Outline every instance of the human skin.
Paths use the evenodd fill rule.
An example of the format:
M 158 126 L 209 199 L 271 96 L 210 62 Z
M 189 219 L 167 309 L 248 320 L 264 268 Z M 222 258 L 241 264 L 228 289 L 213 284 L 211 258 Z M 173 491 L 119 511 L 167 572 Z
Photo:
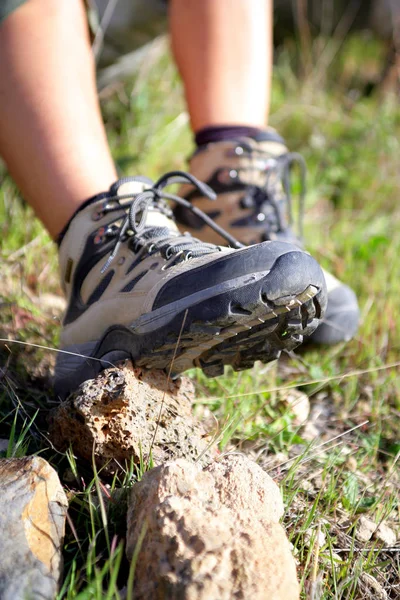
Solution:
M 96 92 L 95 67 L 90 45 L 86 16 L 82 0 L 29 0 L 8 16 L 0 25 L 0 152 L 23 196 L 31 205 L 53 238 L 57 237 L 73 214 L 86 199 L 108 188 L 118 178 L 107 141 Z M 272 0 L 170 0 L 170 27 L 173 52 L 182 77 L 193 131 L 215 125 L 248 125 L 261 127 L 265 125 L 269 103 L 272 56 Z
M 202 128 L 217 125 L 234 124 L 264 127 L 267 121 L 270 95 L 272 64 L 272 0 L 170 0 L 169 12 L 172 49 L 183 81 L 192 127 L 195 132 Z
M 107 190 L 117 177 L 108 145 L 97 98 L 94 63 L 89 41 L 87 21 L 81 0 L 29 0 L 6 18 L 0 27 L 0 152 L 21 192 L 54 238 L 59 234 L 81 203 L 94 194 Z

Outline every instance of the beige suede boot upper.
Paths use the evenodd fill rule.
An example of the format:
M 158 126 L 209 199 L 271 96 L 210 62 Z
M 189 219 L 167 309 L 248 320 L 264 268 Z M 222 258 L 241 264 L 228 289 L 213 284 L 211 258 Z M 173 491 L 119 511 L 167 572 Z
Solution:
M 218 199 L 214 202 L 194 191 L 190 185 L 183 185 L 178 194 L 189 200 L 198 208 L 212 217 L 216 223 L 228 231 L 241 242 L 247 245 L 257 243 L 266 239 L 277 239 L 279 235 L 277 221 L 281 219 L 282 231 L 287 227 L 289 216 L 286 210 L 280 174 L 279 157 L 287 156 L 287 149 L 284 144 L 276 141 L 258 142 L 250 138 L 243 138 L 237 141 L 227 141 L 212 143 L 194 154 L 190 161 L 190 172 L 202 181 L 206 182 L 218 195 Z M 212 230 L 208 230 L 191 215 L 186 219 L 182 217 L 183 210 L 177 209 L 176 215 L 180 229 L 211 243 L 221 243 L 221 238 Z M 254 196 L 252 186 L 267 190 L 272 201 Z M 269 237 L 264 237 L 268 222 Z M 280 214 L 277 220 L 277 210 Z

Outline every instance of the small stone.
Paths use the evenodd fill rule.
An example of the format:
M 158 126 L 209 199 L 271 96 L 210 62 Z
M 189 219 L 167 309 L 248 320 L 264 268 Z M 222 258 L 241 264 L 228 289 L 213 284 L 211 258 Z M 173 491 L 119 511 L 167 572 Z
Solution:
M 366 542 L 370 540 L 375 531 L 377 527 L 375 523 L 371 520 L 364 516 L 361 516 L 358 521 L 356 525 L 355 537 L 358 541 L 362 542 Z
M 389 548 L 393 547 L 396 543 L 397 539 L 396 538 L 396 533 L 388 526 L 383 522 L 379 526 L 374 533 L 374 537 L 382 542 L 385 546 L 385 547 Z
M 355 457 L 350 455 L 347 459 L 346 464 L 347 467 L 349 471 L 354 473 L 356 472 L 358 467 L 357 462 L 358 461 L 354 458 Z
M 278 520 L 284 509 L 277 485 L 254 463 L 240 455 L 228 455 L 204 469 L 183 459 L 167 463 L 148 472 L 132 489 L 128 514 L 127 555 L 131 558 L 142 535 L 144 536 L 135 569 L 134 596 L 136 600 L 162 600 L 176 598 L 183 600 L 231 600 L 235 598 L 250 598 L 254 600 L 297 600 L 299 596 L 295 565 L 286 536 Z
M 294 415 L 293 424 L 297 426 L 304 424 L 308 417 L 310 412 L 310 402 L 308 396 L 303 392 L 299 390 L 294 388 L 284 392 L 280 392 L 279 397 L 280 401 L 289 408 L 291 412 Z
M 307 529 L 304 535 L 304 540 L 306 545 L 310 545 L 310 544 L 314 539 L 313 543 L 315 546 L 318 542 L 318 545 L 320 548 L 324 546 L 326 542 L 326 534 L 320 528 L 319 530 L 315 528 L 310 528 L 308 529 Z
M 311 441 L 318 437 L 326 431 L 328 427 L 330 417 L 332 413 L 332 402 L 326 393 L 320 393 L 313 401 L 308 419 L 302 431 L 302 437 L 307 441 Z
M 364 593 L 368 594 L 368 597 L 372 597 L 376 600 L 388 600 L 388 594 L 382 586 L 377 580 L 377 579 L 370 574 L 365 572 L 360 575 L 359 586 Z
M 310 422 L 306 422 L 306 423 L 302 430 L 301 434 L 302 438 L 306 441 L 311 441 L 315 439 L 320 435 L 320 431 L 314 423 Z
M 5 600 L 55 600 L 62 569 L 62 556 L 61 552 L 63 540 L 67 507 L 67 499 L 54 469 L 41 457 L 26 457 L 24 458 L 0 459 L 0 599 Z
M 301 487 L 302 491 L 306 492 L 310 495 L 314 495 L 316 494 L 316 490 L 313 484 L 308 480 L 304 480 L 302 481 L 301 482 Z

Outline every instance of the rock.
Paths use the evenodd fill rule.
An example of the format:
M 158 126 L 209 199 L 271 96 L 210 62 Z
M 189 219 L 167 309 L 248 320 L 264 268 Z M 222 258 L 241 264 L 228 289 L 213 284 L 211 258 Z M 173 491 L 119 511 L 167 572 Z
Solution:
M 312 403 L 308 419 L 301 433 L 304 440 L 311 441 L 327 431 L 329 427 L 329 421 L 333 412 L 331 399 L 324 392 L 320 392 Z
M 134 597 L 138 600 L 230 600 L 234 598 L 250 598 L 254 600 L 297 600 L 299 596 L 295 565 L 286 536 L 278 520 L 283 513 L 283 506 L 278 487 L 259 467 L 241 455 L 228 455 L 205 468 L 182 459 L 167 463 L 146 473 L 140 482 L 134 485 L 131 492 L 128 517 L 127 554 L 130 559 L 136 551 L 136 565 L 134 583 Z M 142 544 L 138 546 L 142 535 Z
M 279 489 L 275 482 L 254 462 L 239 454 L 232 454 L 219 461 L 211 463 L 206 469 L 207 473 L 212 475 L 214 480 L 214 486 L 218 493 L 219 501 L 239 515 L 244 511 L 249 510 L 254 511 L 258 518 L 277 523 L 284 513 L 283 503 Z
M 103 473 L 112 474 L 132 458 L 137 465 L 141 460 L 147 462 L 150 452 L 154 464 L 157 465 L 169 460 L 181 457 L 206 463 L 209 455 L 215 455 L 215 449 L 207 451 L 210 441 L 201 423 L 192 416 L 191 406 L 194 394 L 193 384 L 186 377 L 176 381 L 168 381 L 164 371 L 149 371 L 142 368 L 133 368 L 127 360 L 121 367 L 105 370 L 95 379 L 87 381 L 52 413 L 50 420 L 50 438 L 57 448 L 64 450 L 71 445 L 75 453 L 91 462 L 93 453 L 98 467 L 103 467 Z
M 314 423 L 310 422 L 306 422 L 306 423 L 302 430 L 301 434 L 302 438 L 306 441 L 311 441 L 319 437 L 320 433 L 320 430 Z
M 63 541 L 67 506 L 67 499 L 54 469 L 41 457 L 26 457 L 0 460 L 0 599 L 5 600 L 53 600 L 57 593 L 58 585 L 62 570 L 62 559 L 61 550 Z
M 397 539 L 396 533 L 388 526 L 383 522 L 378 526 L 378 527 L 374 533 L 374 537 L 382 542 L 385 546 L 385 547 L 389 548 L 393 547 L 396 543 Z
M 360 589 L 363 593 L 364 597 L 374 598 L 374 600 L 388 600 L 388 594 L 382 586 L 377 580 L 377 579 L 367 572 L 360 573 L 359 586 Z
M 310 528 L 305 531 L 304 536 L 305 545 L 309 546 L 312 541 L 314 547 L 318 543 L 319 548 L 321 548 L 325 545 L 326 541 L 326 535 L 321 529 L 317 530 L 316 528 Z
M 310 402 L 308 396 L 303 392 L 297 389 L 293 388 L 279 393 L 279 398 L 281 402 L 289 408 L 291 412 L 294 416 L 293 423 L 295 426 L 299 426 L 305 423 L 309 415 L 310 411 Z
M 356 539 L 361 542 L 366 542 L 370 540 L 377 527 L 375 523 L 371 520 L 364 516 L 361 516 L 358 521 L 356 525 L 356 529 L 355 534 Z
M 311 481 L 307 480 L 308 479 L 304 479 L 300 481 L 301 489 L 301 490 L 308 493 L 311 496 L 315 496 L 317 492 L 317 491 Z
M 358 464 L 356 459 L 354 456 L 350 455 L 347 459 L 346 464 L 348 470 L 353 473 L 356 473 L 358 469 Z

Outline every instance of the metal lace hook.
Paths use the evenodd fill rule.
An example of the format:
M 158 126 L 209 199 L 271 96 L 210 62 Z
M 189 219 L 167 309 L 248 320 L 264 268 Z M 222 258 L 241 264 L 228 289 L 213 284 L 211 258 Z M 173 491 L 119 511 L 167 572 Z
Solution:
M 163 176 L 155 183 L 154 188 L 155 188 L 161 191 L 167 186 L 178 183 L 190 183 L 197 188 L 200 192 L 211 200 L 216 201 L 217 195 L 212 189 L 212 188 L 205 183 L 200 181 L 194 176 L 192 174 L 177 170 L 178 171 L 172 171 L 168 173 Z

